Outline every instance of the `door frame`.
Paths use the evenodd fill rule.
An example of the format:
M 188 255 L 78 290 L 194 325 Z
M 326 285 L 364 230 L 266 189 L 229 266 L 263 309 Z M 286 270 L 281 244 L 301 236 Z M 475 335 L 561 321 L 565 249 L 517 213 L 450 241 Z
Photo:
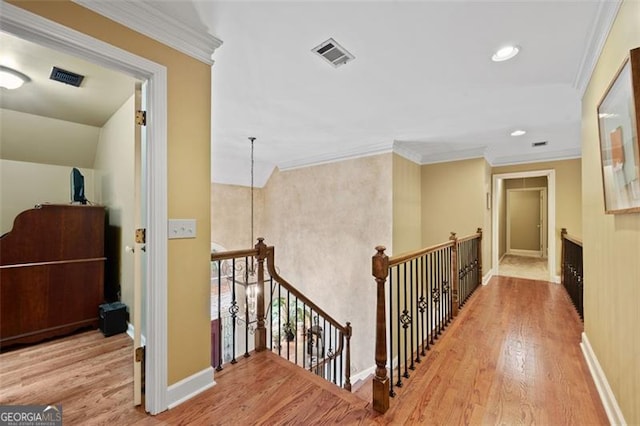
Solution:
M 506 179 L 537 177 L 547 177 L 547 230 L 548 262 L 549 280 L 553 282 L 559 283 L 559 277 L 556 276 L 556 234 L 555 230 L 556 226 L 556 178 L 554 169 L 547 169 L 545 170 L 539 170 L 498 174 L 494 174 L 492 178 L 492 191 L 493 195 L 492 210 L 492 264 L 496 275 L 499 270 L 499 205 L 501 192 L 500 190 L 503 186 Z
M 539 201 L 538 208 L 540 211 L 540 226 L 542 229 L 538 230 L 540 237 L 540 249 L 536 251 L 539 257 L 544 257 L 545 253 L 545 239 L 542 234 L 545 227 L 547 227 L 545 216 L 542 212 L 542 208 L 544 201 L 546 198 L 546 187 L 532 187 L 530 188 L 514 188 L 506 190 L 506 238 L 506 253 L 517 254 L 517 255 L 530 256 L 533 250 L 527 250 L 525 251 L 511 248 L 511 228 L 510 224 L 511 220 L 510 201 L 510 193 L 528 191 L 535 191 L 539 193 Z M 515 253 L 514 250 L 518 250 Z
M 144 284 L 147 297 L 145 301 L 147 331 L 146 336 L 146 386 L 145 409 L 154 415 L 167 409 L 167 258 L 167 126 L 167 74 L 166 67 L 139 56 L 10 4 L 3 2 L 0 17 L 0 26 L 3 31 L 32 42 L 63 52 L 68 53 L 97 64 L 121 72 L 148 83 L 148 116 L 147 173 L 141 178 L 146 180 L 148 191 L 146 196 L 147 210 L 147 244 L 146 266 L 148 273 Z

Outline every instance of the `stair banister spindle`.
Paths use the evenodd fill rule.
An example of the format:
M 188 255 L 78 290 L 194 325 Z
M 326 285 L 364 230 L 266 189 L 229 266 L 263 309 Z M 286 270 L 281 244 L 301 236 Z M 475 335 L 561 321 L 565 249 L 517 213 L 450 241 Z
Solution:
M 379 246 L 375 248 L 377 252 L 372 259 L 372 272 L 376 282 L 377 288 L 376 311 L 376 329 L 375 354 L 376 368 L 373 380 L 373 407 L 375 411 L 382 413 L 386 412 L 389 407 L 389 381 L 386 368 L 387 360 L 387 354 L 385 306 L 385 297 L 384 290 L 386 279 L 389 271 L 389 261 L 388 256 L 384 253 L 385 247 Z
M 455 232 L 451 232 L 450 239 L 453 243 L 451 250 L 452 250 L 451 259 L 451 273 L 452 277 L 451 281 L 451 285 L 453 308 L 453 315 L 454 317 L 458 315 L 459 305 L 459 284 L 458 251 L 458 244 L 457 237 Z

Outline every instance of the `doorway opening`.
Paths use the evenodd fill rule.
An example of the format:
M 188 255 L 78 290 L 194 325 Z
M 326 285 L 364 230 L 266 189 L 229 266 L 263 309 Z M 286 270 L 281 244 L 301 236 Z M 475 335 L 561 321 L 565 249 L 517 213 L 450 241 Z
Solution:
M 494 225 L 492 231 L 492 263 L 496 269 L 495 273 L 500 275 L 502 267 L 504 272 L 509 273 L 509 263 L 501 263 L 505 256 L 527 256 L 532 259 L 515 259 L 528 263 L 537 263 L 535 278 L 558 282 L 556 275 L 555 194 L 555 170 L 532 171 L 493 175 L 493 204 L 492 221 Z M 540 271 L 540 267 L 547 269 Z
M 128 75 L 138 80 L 147 82 L 147 112 L 153 112 L 154 120 L 150 120 L 147 129 L 149 141 L 146 154 L 147 166 L 141 180 L 147 189 L 145 196 L 147 232 L 145 263 L 146 277 L 142 285 L 147 296 L 145 303 L 145 322 L 149 328 L 146 334 L 146 363 L 145 367 L 146 385 L 145 409 L 154 415 L 167 409 L 167 218 L 167 118 L 167 79 L 165 67 L 141 57 L 128 52 L 10 4 L 3 4 L 0 22 L 3 31 L 28 41 L 81 58 L 85 60 Z

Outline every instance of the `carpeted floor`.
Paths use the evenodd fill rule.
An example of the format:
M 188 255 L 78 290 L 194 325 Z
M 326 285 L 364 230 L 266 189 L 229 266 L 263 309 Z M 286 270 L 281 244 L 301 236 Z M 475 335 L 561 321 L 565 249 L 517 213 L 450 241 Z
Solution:
M 547 259 L 545 258 L 510 255 L 505 255 L 499 263 L 499 268 L 498 275 L 538 280 L 549 281 L 549 275 L 547 263 Z

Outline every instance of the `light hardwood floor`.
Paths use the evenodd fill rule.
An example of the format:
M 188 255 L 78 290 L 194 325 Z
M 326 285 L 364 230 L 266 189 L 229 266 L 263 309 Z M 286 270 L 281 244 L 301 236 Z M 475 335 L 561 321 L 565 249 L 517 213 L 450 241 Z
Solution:
M 488 286 L 480 288 L 468 301 L 453 324 L 447 329 L 391 403 L 391 409 L 383 416 L 371 411 L 369 402 L 358 398 L 360 392 L 352 395 L 265 351 L 215 374 L 217 385 L 178 407 L 154 417 L 146 415 L 132 406 L 131 359 L 131 343 L 125 334 L 104 339 L 98 330 L 28 348 L 0 354 L 0 404 L 63 404 L 64 424 L 162 425 L 391 424 L 451 425 L 466 424 L 507 424 L 572 425 L 607 424 L 607 419 L 579 347 L 582 325 L 562 287 L 556 284 L 526 281 L 505 277 L 494 277 Z

